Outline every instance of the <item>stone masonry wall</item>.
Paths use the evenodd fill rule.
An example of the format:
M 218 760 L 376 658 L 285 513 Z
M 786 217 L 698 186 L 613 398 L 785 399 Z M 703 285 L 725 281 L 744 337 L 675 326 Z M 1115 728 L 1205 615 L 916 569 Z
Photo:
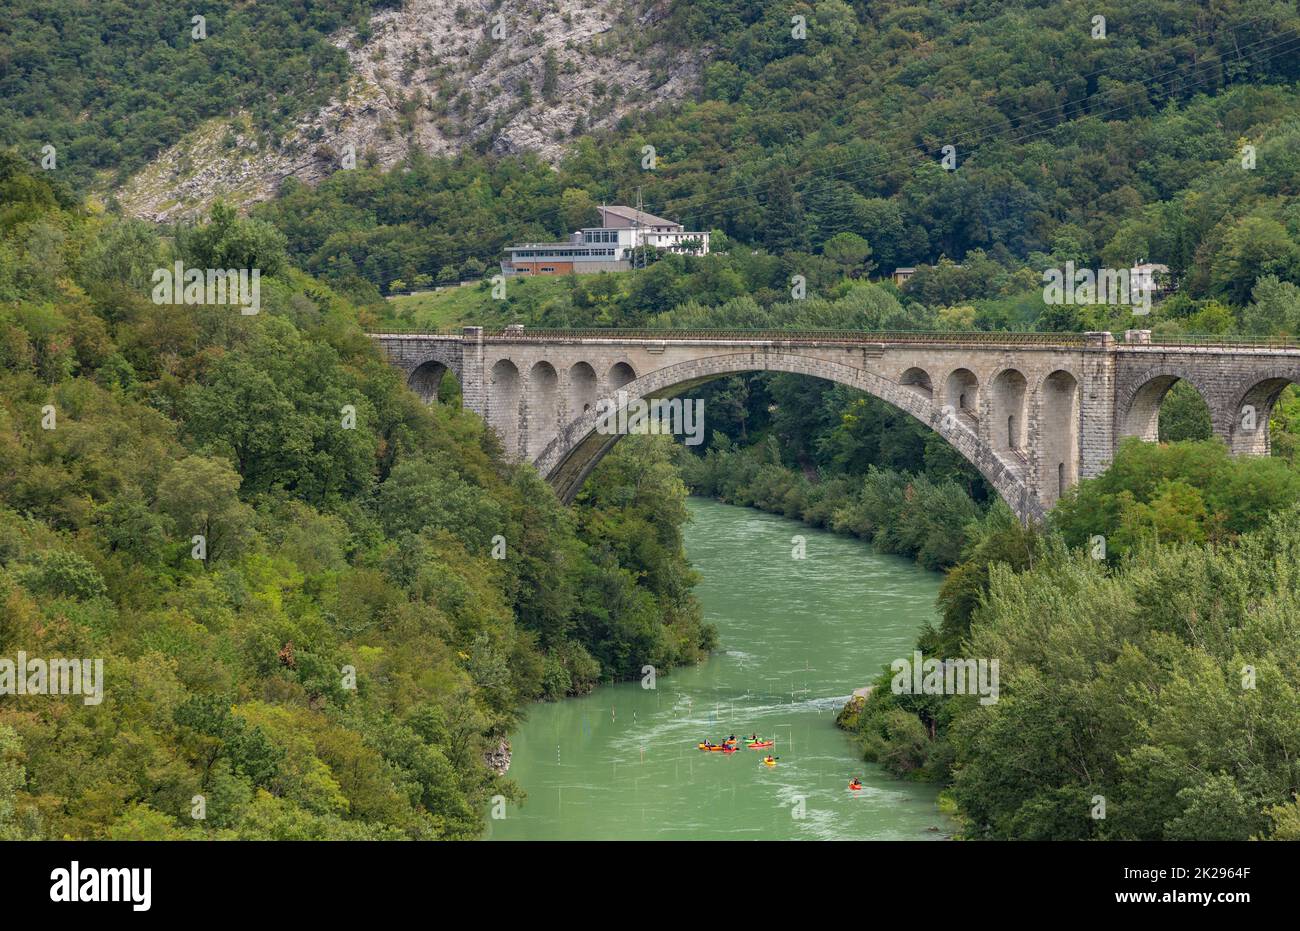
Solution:
M 1106 468 L 1121 437 L 1136 432 L 1145 410 L 1178 378 L 1191 383 L 1207 401 L 1215 432 L 1237 452 L 1267 452 L 1267 415 L 1282 385 L 1300 381 L 1300 350 L 1152 345 L 1147 331 L 1135 331 L 1118 343 L 1109 333 L 1087 334 L 1083 343 L 974 343 L 956 335 L 944 343 L 896 338 L 880 342 L 805 339 L 635 338 L 620 335 L 563 337 L 542 332 L 485 337 L 479 327 L 467 327 L 461 336 L 376 335 L 388 358 L 415 383 L 425 363 L 445 364 L 461 381 L 464 403 L 513 439 L 508 455 L 530 458 L 567 501 L 617 438 L 598 434 L 592 395 L 592 371 L 596 398 L 613 398 L 620 388 L 632 399 L 675 396 L 721 375 L 750 371 L 784 371 L 827 379 L 865 391 L 911 414 L 940 433 L 982 473 L 1023 519 L 1039 518 L 1055 500 L 1062 477 L 1092 477 Z M 1265 435 L 1243 434 L 1242 407 L 1250 403 Z M 957 391 L 967 396 L 968 411 L 957 411 Z

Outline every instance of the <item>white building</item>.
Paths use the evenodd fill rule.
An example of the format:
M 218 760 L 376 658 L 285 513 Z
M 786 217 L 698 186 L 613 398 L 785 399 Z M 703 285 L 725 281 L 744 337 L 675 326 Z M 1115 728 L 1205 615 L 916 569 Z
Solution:
M 631 269 L 634 249 L 646 246 L 683 254 L 704 255 L 709 251 L 709 232 L 686 232 L 681 224 L 621 205 L 599 207 L 602 225 L 573 232 L 568 242 L 526 243 L 506 247 L 507 257 L 501 264 L 503 274 L 555 275 L 573 273 L 580 274 Z

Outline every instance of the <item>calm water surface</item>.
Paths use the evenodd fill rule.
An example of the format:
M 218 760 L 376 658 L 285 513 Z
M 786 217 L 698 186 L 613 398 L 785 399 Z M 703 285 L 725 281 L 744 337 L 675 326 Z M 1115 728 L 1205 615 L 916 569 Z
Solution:
M 509 775 L 529 793 L 522 805 L 509 805 L 505 819 L 488 819 L 487 837 L 495 839 L 917 839 L 945 837 L 950 825 L 937 810 L 935 788 L 895 780 L 861 759 L 852 739 L 833 725 L 834 716 L 852 692 L 894 658 L 911 655 L 917 632 L 935 616 L 934 600 L 942 577 L 901 558 L 876 554 L 864 543 L 814 530 L 790 520 L 708 500 L 692 499 L 685 547 L 702 580 L 696 590 L 706 616 L 718 628 L 722 649 L 705 663 L 659 676 L 652 691 L 637 682 L 601 687 L 589 696 L 530 707 L 527 720 L 512 737 L 513 759 Z M 697 750 L 698 741 L 755 733 L 776 739 L 776 767 L 761 765 L 762 752 L 707 753 Z M 806 559 L 791 558 L 794 535 L 806 538 Z M 864 790 L 850 793 L 846 785 L 854 774 L 862 778 Z

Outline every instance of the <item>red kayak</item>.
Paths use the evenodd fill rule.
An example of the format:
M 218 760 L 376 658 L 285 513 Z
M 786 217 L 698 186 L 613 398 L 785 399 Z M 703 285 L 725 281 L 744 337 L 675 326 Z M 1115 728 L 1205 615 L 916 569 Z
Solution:
M 762 749 L 769 748 L 774 746 L 774 740 L 767 740 L 754 743 L 748 743 L 747 746 L 750 749 Z

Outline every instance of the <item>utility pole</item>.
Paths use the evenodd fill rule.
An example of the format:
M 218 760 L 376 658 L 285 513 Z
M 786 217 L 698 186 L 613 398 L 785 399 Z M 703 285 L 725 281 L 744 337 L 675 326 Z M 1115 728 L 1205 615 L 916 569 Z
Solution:
M 635 251 L 634 254 L 634 267 L 645 268 L 645 257 L 644 245 L 639 228 L 642 211 L 642 189 L 638 185 L 636 212 L 634 219 L 634 244 L 641 247 L 641 259 L 639 267 L 635 260 Z

